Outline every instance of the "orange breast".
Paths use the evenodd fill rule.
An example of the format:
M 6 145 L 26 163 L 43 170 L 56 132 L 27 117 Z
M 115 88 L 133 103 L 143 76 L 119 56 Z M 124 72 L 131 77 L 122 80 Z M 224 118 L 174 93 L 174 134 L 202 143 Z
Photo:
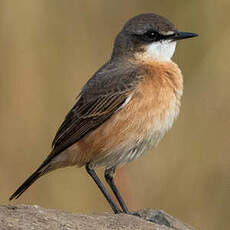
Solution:
M 182 76 L 180 71 L 176 64 L 172 62 L 150 62 L 142 65 L 145 74 L 143 79 L 138 86 L 133 92 L 130 101 L 126 105 L 103 124 L 68 149 L 69 163 L 81 166 L 92 160 L 92 167 L 105 166 L 109 167 L 113 164 L 118 165 L 133 159 L 157 144 L 166 131 L 172 126 L 173 122 L 178 115 L 183 87 Z

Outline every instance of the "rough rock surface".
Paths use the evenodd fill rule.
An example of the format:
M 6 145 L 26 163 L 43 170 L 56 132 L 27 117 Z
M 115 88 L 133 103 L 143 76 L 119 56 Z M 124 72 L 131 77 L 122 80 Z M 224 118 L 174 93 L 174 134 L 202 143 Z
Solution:
M 194 229 L 162 211 L 150 209 L 141 210 L 137 212 L 142 218 L 131 215 L 122 214 L 116 215 L 108 213 L 94 214 L 89 215 L 83 214 L 74 214 L 62 211 L 47 209 L 34 205 L 35 206 L 24 205 L 10 206 L 2 205 L 0 208 L 0 230 L 47 230 L 53 230 L 51 229 L 60 230 L 94 230 L 98 229 L 103 230 L 138 230 L 142 229 L 147 230 L 184 230 L 194 230 Z

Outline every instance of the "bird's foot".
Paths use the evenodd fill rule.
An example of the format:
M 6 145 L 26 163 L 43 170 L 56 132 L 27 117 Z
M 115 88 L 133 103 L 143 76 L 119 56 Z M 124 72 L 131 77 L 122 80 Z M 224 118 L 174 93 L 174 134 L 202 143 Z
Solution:
M 155 212 L 150 215 L 152 216 L 148 216 L 141 214 L 143 213 L 137 212 L 132 212 L 128 211 L 127 213 L 126 211 L 126 214 L 131 215 L 133 215 L 141 218 L 147 221 L 155 223 L 160 225 L 164 225 L 168 227 L 170 227 L 170 223 L 169 222 L 162 212 L 158 211 Z
M 115 215 L 116 214 L 120 214 L 124 213 L 121 209 L 117 208 L 118 209 L 114 210 Z

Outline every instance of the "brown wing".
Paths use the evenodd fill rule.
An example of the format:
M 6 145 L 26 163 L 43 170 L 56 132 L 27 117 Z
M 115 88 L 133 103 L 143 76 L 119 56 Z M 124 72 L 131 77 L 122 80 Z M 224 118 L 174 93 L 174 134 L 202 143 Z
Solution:
M 118 63 L 108 63 L 100 69 L 87 83 L 84 87 L 76 104 L 67 115 L 64 121 L 58 131 L 53 141 L 53 152 L 49 158 L 53 158 L 57 154 L 78 141 L 88 133 L 99 126 L 116 112 L 122 105 L 136 86 L 140 79 L 135 67 L 131 65 L 126 65 L 122 68 L 121 64 L 118 69 L 117 67 Z
M 122 94 L 108 95 L 99 97 L 87 102 L 84 102 L 84 98 L 80 97 L 76 104 L 68 114 L 65 119 L 58 131 L 53 141 L 53 145 L 54 149 L 57 148 L 61 151 L 68 147 L 79 140 L 90 131 L 91 131 L 100 125 L 111 116 L 114 112 L 120 108 L 127 98 L 126 94 L 120 93 Z

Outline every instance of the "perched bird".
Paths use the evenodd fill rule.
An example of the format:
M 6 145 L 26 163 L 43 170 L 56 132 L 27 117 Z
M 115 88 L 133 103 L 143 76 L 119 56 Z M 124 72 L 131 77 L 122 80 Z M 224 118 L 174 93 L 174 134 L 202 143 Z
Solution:
M 10 200 L 17 198 L 34 182 L 43 175 L 56 169 L 68 166 L 85 166 L 86 170 L 95 182 L 109 203 L 114 213 L 130 213 L 113 180 L 116 168 L 139 157 L 157 145 L 166 132 L 171 128 L 179 112 L 183 87 L 183 79 L 180 69 L 171 59 L 174 53 L 177 41 L 197 36 L 197 34 L 178 31 L 173 24 L 164 17 L 150 13 L 136 16 L 130 19 L 116 37 L 112 54 L 110 60 L 101 67 L 88 81 L 82 89 L 76 103 L 67 115 L 64 121 L 58 130 L 52 145 L 52 151 L 36 171 L 11 195 Z M 121 209 L 114 202 L 95 172 L 96 167 L 104 167 L 105 178 L 119 202 Z

